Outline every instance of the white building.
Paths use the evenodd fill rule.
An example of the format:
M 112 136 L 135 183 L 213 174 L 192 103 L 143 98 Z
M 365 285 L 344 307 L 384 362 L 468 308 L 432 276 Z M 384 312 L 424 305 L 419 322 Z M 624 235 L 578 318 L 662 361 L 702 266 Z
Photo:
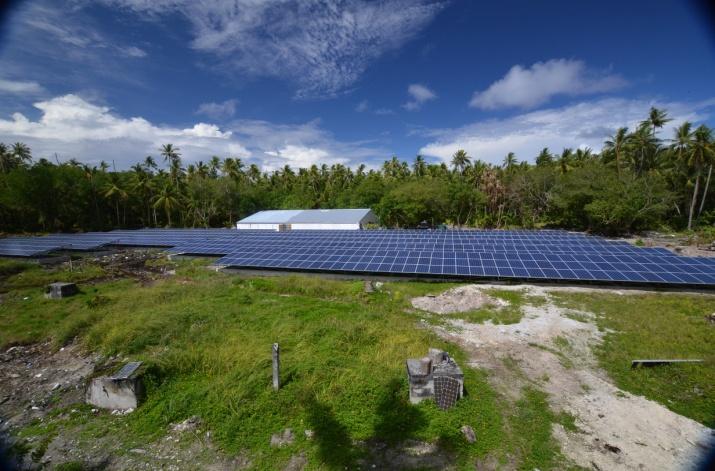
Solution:
M 322 209 L 318 210 L 273 210 L 261 211 L 237 222 L 236 229 L 293 230 L 358 230 L 363 229 L 369 224 L 378 224 L 378 219 L 370 209 Z

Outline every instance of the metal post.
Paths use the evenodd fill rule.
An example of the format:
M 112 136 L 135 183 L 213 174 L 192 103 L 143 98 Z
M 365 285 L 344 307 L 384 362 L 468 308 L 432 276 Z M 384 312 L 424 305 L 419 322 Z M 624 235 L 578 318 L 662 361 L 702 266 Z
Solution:
M 273 373 L 273 387 L 276 391 L 280 389 L 280 349 L 278 343 L 274 343 L 272 346 Z

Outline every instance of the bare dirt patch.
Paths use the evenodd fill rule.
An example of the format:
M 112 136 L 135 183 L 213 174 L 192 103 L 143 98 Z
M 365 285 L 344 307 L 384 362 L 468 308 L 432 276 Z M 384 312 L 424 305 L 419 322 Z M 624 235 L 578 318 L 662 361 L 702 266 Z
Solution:
M 528 286 L 499 286 L 499 289 L 526 290 L 527 295 L 545 297 L 547 302 L 539 307 L 524 305 L 524 315 L 520 322 L 508 325 L 474 324 L 459 320 L 450 320 L 447 327 L 433 327 L 443 338 L 460 343 L 470 354 L 471 366 L 483 368 L 491 372 L 490 379 L 506 400 L 517 400 L 522 386 L 536 386 L 547 393 L 551 407 L 557 412 L 563 412 L 574 415 L 576 430 L 566 430 L 562 425 L 554 424 L 553 435 L 561 444 L 562 453 L 576 464 L 589 469 L 611 469 L 624 470 L 693 468 L 712 439 L 712 430 L 690 419 L 681 416 L 654 402 L 618 389 L 598 366 L 590 349 L 602 340 L 602 335 L 592 321 L 592 313 L 570 311 L 557 306 L 549 299 L 549 288 Z M 471 286 L 469 293 L 495 286 Z M 475 303 L 479 303 L 483 295 L 477 295 Z
M 426 311 L 438 314 L 447 314 L 471 311 L 486 307 L 501 307 L 507 305 L 505 301 L 488 295 L 481 289 L 474 285 L 468 285 L 451 289 L 436 296 L 426 296 L 414 298 L 412 302 L 413 307 Z
M 16 427 L 25 426 L 33 420 L 44 417 L 50 411 L 55 408 L 78 402 L 83 402 L 85 379 L 93 373 L 99 356 L 84 354 L 77 344 L 73 344 L 57 349 L 52 347 L 50 342 L 38 344 L 12 347 L 0 354 L 0 416 L 2 420 L 0 432 Z

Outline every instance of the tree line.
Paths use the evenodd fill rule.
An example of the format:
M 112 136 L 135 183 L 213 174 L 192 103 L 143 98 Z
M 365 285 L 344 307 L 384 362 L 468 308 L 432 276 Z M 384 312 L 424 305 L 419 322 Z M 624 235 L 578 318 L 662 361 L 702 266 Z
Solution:
M 363 164 L 354 169 L 338 164 L 295 169 L 288 166 L 266 173 L 254 164 L 246 165 L 238 158 L 218 158 L 183 165 L 180 149 L 170 144 L 161 146 L 159 160 L 149 156 L 126 171 L 110 171 L 108 164 L 88 165 L 73 159 L 60 163 L 41 158 L 35 161 L 28 146 L 21 143 L 10 145 L 0 143 L 0 227 L 3 232 L 84 231 L 147 227 L 216 227 L 233 225 L 237 220 L 262 209 L 371 207 L 386 227 L 409 228 L 423 221 L 460 227 L 556 227 L 612 234 L 659 228 L 691 229 L 699 225 L 711 225 L 715 220 L 715 211 L 710 191 L 715 149 L 711 128 L 682 123 L 670 139 L 661 139 L 656 132 L 670 121 L 665 111 L 652 107 L 647 118 L 634 129 L 620 128 L 605 141 L 601 151 L 567 148 L 555 153 L 545 147 L 535 158 L 533 164 L 509 152 L 501 165 L 488 164 L 458 149 L 449 163 L 431 164 L 419 155 L 410 163 L 393 156 L 378 169 L 368 169 Z

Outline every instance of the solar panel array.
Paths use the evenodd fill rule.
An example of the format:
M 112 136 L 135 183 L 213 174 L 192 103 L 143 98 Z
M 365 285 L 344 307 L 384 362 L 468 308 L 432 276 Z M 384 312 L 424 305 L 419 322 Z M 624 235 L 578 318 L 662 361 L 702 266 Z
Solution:
M 636 247 L 625 242 L 563 231 L 525 231 L 460 230 L 448 231 L 387 230 L 357 231 L 290 231 L 284 232 L 223 229 L 146 229 L 79 234 L 59 234 L 42 237 L 16 237 L 0 239 L 0 255 L 33 256 L 59 250 L 89 250 L 111 245 L 120 246 L 169 248 L 172 253 L 221 256 L 216 265 L 241 268 L 443 277 L 538 280 L 550 280 L 715 286 L 715 259 L 679 256 L 666 249 Z

